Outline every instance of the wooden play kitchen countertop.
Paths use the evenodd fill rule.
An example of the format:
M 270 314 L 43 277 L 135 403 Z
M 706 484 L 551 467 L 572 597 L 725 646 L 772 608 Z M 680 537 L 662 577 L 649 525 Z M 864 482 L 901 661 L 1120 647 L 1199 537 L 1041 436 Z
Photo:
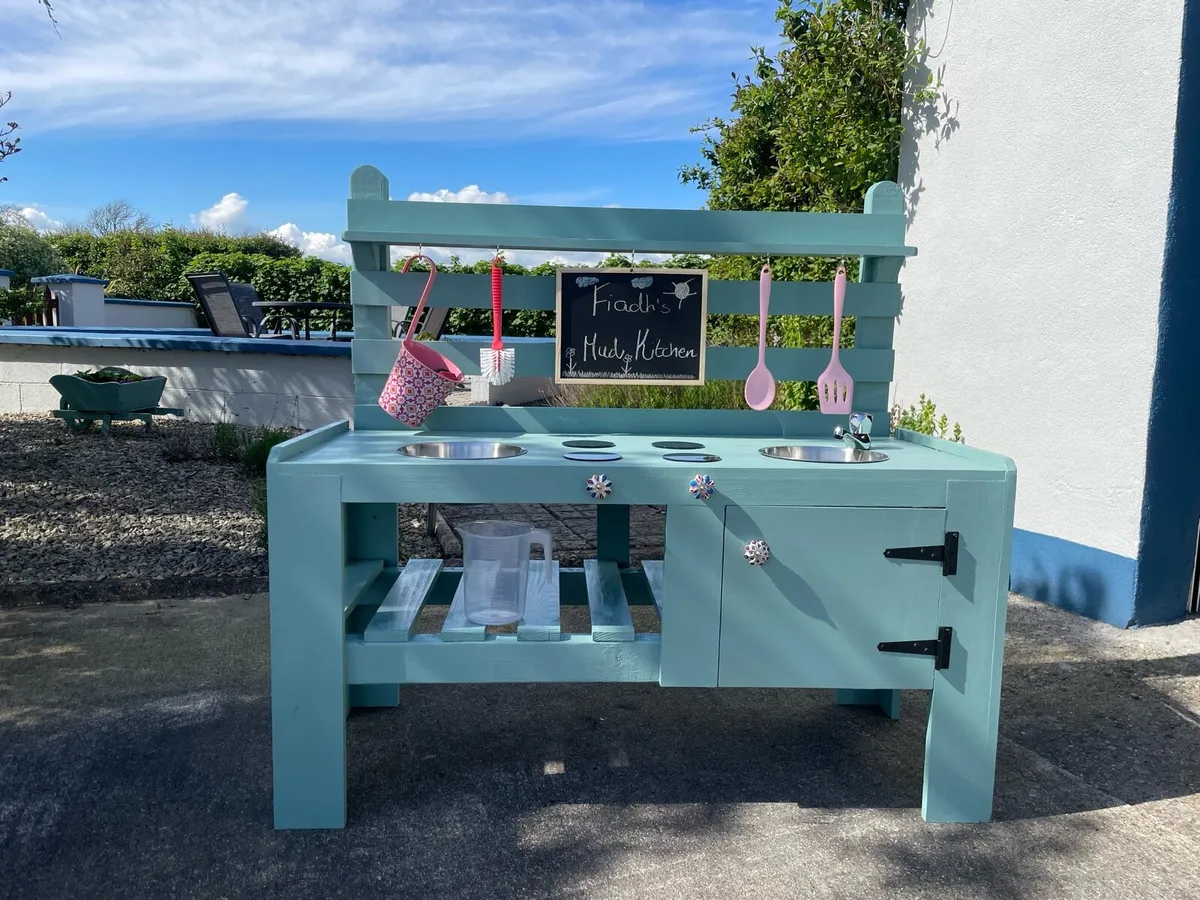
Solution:
M 822 463 L 771 458 L 759 452 L 766 447 L 797 445 L 841 448 L 847 445 L 831 438 L 733 437 L 664 437 L 657 435 L 493 434 L 398 434 L 344 430 L 308 451 L 288 459 L 288 470 L 342 476 L 345 502 L 405 502 L 474 503 L 485 492 L 491 502 L 649 504 L 695 501 L 688 491 L 689 478 L 706 473 L 716 483 L 712 502 L 750 502 L 768 504 L 815 502 L 831 505 L 944 504 L 947 477 L 975 480 L 1003 480 L 1007 471 L 1001 459 L 956 455 L 953 444 L 942 449 L 890 438 L 872 441 L 871 449 L 888 454 L 886 461 L 858 463 Z M 525 454 L 499 459 L 453 459 L 410 457 L 398 451 L 403 445 L 440 442 L 493 441 L 522 447 Z M 601 472 L 612 481 L 612 494 L 602 499 L 589 497 L 586 479 Z M 564 458 L 567 453 L 618 453 L 622 459 L 609 461 L 581 461 Z M 717 461 L 682 462 L 665 459 L 666 454 L 708 454 L 720 457 Z M 611 441 L 612 448 L 571 448 L 564 441 Z M 661 441 L 702 444 L 702 449 L 677 450 L 652 446 Z

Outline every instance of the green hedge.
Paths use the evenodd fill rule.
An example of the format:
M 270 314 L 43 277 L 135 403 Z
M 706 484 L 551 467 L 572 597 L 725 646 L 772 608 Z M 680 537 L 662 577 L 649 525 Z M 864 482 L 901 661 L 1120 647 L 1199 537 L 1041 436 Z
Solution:
M 191 299 L 190 289 L 185 296 L 179 293 L 178 286 L 183 272 L 198 255 L 236 253 L 262 256 L 271 259 L 289 259 L 301 257 L 301 251 L 271 234 L 231 236 L 203 230 L 166 228 L 159 230 L 123 230 L 99 236 L 83 230 L 64 230 L 48 234 L 45 239 L 59 251 L 71 272 L 109 280 L 107 295 L 140 299 Z
M 349 303 L 349 267 L 314 257 L 283 259 L 272 259 L 264 254 L 234 253 L 205 253 L 197 255 L 184 268 L 185 273 L 220 270 L 229 281 L 251 283 L 263 300 L 291 302 L 308 301 Z M 181 274 L 173 288 L 173 297 L 192 301 L 194 295 L 185 277 Z

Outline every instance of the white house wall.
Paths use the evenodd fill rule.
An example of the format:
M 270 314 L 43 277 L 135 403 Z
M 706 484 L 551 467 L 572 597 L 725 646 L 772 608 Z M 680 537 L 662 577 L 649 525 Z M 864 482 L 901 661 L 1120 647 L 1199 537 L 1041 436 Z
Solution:
M 930 67 L 942 73 L 944 97 L 936 127 L 909 128 L 902 150 L 900 179 L 909 197 L 909 242 L 920 250 L 901 272 L 905 308 L 896 332 L 895 400 L 906 406 L 924 392 L 965 431 L 968 442 L 1013 457 L 1018 465 L 1017 527 L 1136 558 L 1145 462 L 1145 434 L 1156 347 L 1160 284 L 1176 110 L 1183 0 L 1138 0 L 1117 4 L 1054 0 L 1013 0 L 1003 3 L 923 1 L 910 12 L 910 32 L 930 44 Z

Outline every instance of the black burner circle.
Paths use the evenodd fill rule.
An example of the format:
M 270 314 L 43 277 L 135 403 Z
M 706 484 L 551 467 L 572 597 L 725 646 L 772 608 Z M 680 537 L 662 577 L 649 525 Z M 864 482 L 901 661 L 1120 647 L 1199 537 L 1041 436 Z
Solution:
M 701 449 L 705 446 L 700 443 L 684 441 L 657 441 L 652 443 L 652 447 L 670 450 L 697 450 Z

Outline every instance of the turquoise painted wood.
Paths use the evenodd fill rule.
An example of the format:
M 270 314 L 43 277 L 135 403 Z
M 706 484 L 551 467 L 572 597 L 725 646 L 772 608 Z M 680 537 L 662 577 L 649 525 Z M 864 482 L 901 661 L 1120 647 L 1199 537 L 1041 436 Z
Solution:
M 991 813 L 1015 483 L 1012 461 L 981 450 L 903 431 L 886 437 L 895 319 L 902 305 L 897 276 L 905 257 L 903 196 L 892 183 L 872 186 L 861 215 L 833 215 L 475 206 L 392 202 L 384 175 L 367 166 L 352 174 L 347 233 L 353 258 L 355 421 L 334 423 L 277 446 L 268 461 L 271 562 L 271 666 L 276 828 L 342 827 L 346 813 L 346 714 L 353 705 L 395 706 L 400 685 L 493 682 L 656 682 L 665 687 L 832 687 L 837 704 L 878 706 L 896 719 L 902 689 L 931 690 L 921 814 L 929 821 L 982 821 Z M 879 464 L 834 466 L 767 459 L 758 450 L 782 442 L 835 443 L 831 431 L 844 420 L 814 412 L 468 407 L 439 409 L 418 429 L 403 429 L 375 404 L 397 349 L 389 334 L 390 306 L 411 306 L 423 277 L 389 272 L 391 245 L 514 249 L 860 255 L 860 282 L 847 290 L 847 313 L 857 317 L 855 347 L 843 356 L 856 381 L 856 409 L 876 416 L 876 447 L 890 456 Z M 597 507 L 598 557 L 576 570 L 553 566 L 552 588 L 532 592 L 515 634 L 491 634 L 463 616 L 461 570 L 423 559 L 397 567 L 396 503 L 519 503 L 585 503 Z M 497 462 L 414 459 L 395 452 L 406 441 L 473 438 L 515 440 L 527 454 Z M 667 507 L 664 559 L 629 569 L 629 507 L 643 504 Z M 595 502 L 584 487 L 596 467 L 562 459 L 568 436 L 613 439 L 623 459 L 602 467 L 615 486 L 613 497 Z M 831 285 L 779 283 L 772 292 L 775 313 L 828 314 Z M 940 564 L 886 559 L 890 547 L 939 545 L 948 529 L 961 533 L 959 569 L 944 576 Z M 485 276 L 442 275 L 435 290 L 436 304 L 485 309 L 490 298 Z M 767 359 L 777 378 L 810 380 L 827 364 L 827 350 L 775 348 Z M 880 641 L 932 640 L 941 626 L 953 628 L 950 665 L 937 671 L 931 657 L 879 652 Z M 709 309 L 715 314 L 755 312 L 757 283 L 712 282 Z M 507 279 L 506 301 L 511 309 L 552 309 L 553 279 Z M 652 441 L 669 437 L 697 438 L 721 460 L 699 466 L 666 462 Z M 752 350 L 716 347 L 707 352 L 709 377 L 742 379 L 754 363 Z M 518 347 L 518 374 L 550 371 L 551 343 L 527 340 Z M 592 627 L 583 634 L 562 633 L 561 606 L 587 603 Z M 630 603 L 655 604 L 661 633 L 634 634 Z M 477 371 L 477 339 L 437 342 L 469 372 Z M 773 553 L 765 565 L 751 568 L 741 554 L 750 539 L 766 539 Z M 435 633 L 416 633 L 421 609 L 450 607 Z M 686 488 L 695 474 L 709 474 L 717 490 L 700 502 Z
M 351 288 L 355 307 L 415 306 L 426 281 L 427 272 L 359 271 L 351 272 Z M 771 315 L 832 316 L 832 282 L 778 282 L 772 284 Z M 433 294 L 439 306 L 468 309 L 491 309 L 490 276 L 439 272 Z M 902 312 L 900 287 L 895 284 L 856 283 L 847 286 L 844 315 L 859 317 L 880 317 L 892 320 Z M 504 282 L 504 306 L 506 310 L 555 310 L 556 279 L 549 276 L 507 277 Z M 758 314 L 758 281 L 709 281 L 707 302 L 709 314 Z
M 825 349 L 768 348 L 766 355 L 767 363 L 778 381 L 813 381 L 829 363 L 829 352 Z M 757 349 L 745 347 L 710 347 L 706 353 L 706 379 L 711 380 L 744 380 L 757 361 Z M 356 375 L 387 375 L 395 363 L 401 344 L 399 340 L 374 341 L 355 338 L 353 342 L 352 368 Z M 843 364 L 857 382 L 890 382 L 893 374 L 894 352 L 890 349 L 853 350 L 840 353 Z M 512 343 L 517 348 L 515 374 L 522 377 L 554 375 L 554 339 L 530 339 Z M 460 337 L 427 343 L 467 374 L 479 374 L 479 349 L 490 345 L 490 337 Z
M 531 641 L 546 642 L 559 640 L 561 635 L 560 618 L 561 599 L 559 562 L 555 561 L 532 560 L 530 564 L 529 577 L 530 588 L 524 613 L 517 627 L 517 637 L 519 641 Z M 546 565 L 552 570 L 548 580 L 544 574 Z
M 364 641 L 406 641 L 410 639 L 419 613 L 426 601 L 431 589 L 443 566 L 442 560 L 413 559 L 408 562 L 378 607 L 364 632 Z
M 596 506 L 597 559 L 606 560 L 625 566 L 629 565 L 630 549 L 630 510 L 628 505 L 604 503 Z
M 642 560 L 641 565 L 653 597 L 655 607 L 661 622 L 663 595 L 663 561 L 651 560 Z
M 426 433 L 460 434 L 469 433 L 509 434 L 542 433 L 564 434 L 657 435 L 663 437 L 680 437 L 714 435 L 770 435 L 792 437 L 828 437 L 839 420 L 815 411 L 777 411 L 666 409 L 632 409 L 549 407 L 443 407 L 436 408 L 419 430 Z M 411 431 L 384 413 L 374 401 L 354 406 L 355 428 L 364 431 Z M 860 406 L 858 411 L 871 412 L 880 421 L 886 421 L 886 403 L 877 407 Z M 856 384 L 856 399 L 860 390 Z
M 592 640 L 599 642 L 633 641 L 634 637 L 634 628 L 619 570 L 615 562 L 604 560 L 585 560 L 584 569 L 588 595 Z
M 880 641 L 918 640 L 937 635 L 942 574 L 939 566 L 885 559 L 886 548 L 941 544 L 945 529 L 945 509 L 730 507 L 726 509 L 718 685 L 734 687 L 887 688 L 928 689 L 933 686 L 933 670 L 929 658 L 879 652 L 874 649 Z M 761 567 L 748 564 L 742 553 L 751 540 L 766 540 L 773 558 Z
M 370 586 L 383 570 L 384 566 L 384 560 L 358 560 L 345 563 L 343 571 L 343 584 L 342 593 L 344 609 L 344 614 L 348 615 L 357 604 L 360 595 Z
M 697 501 L 690 497 L 667 506 L 665 548 L 662 579 L 661 622 L 663 647 L 660 683 L 664 686 L 716 687 L 718 682 L 718 657 L 721 622 L 721 578 L 724 519 L 723 507 L 710 501 Z
M 924 820 L 934 822 L 981 822 L 989 820 L 992 812 L 1012 532 L 1016 485 L 1015 467 L 1010 462 L 1008 476 L 1002 484 L 952 480 L 948 483 L 947 528 L 961 533 L 959 573 L 943 579 L 940 624 L 954 627 L 954 646 L 949 667 L 935 674 L 927 731 L 922 810 Z
M 288 475 L 268 465 L 268 537 L 270 546 L 289 550 L 269 555 L 272 752 L 275 827 L 283 829 L 343 828 L 346 817 L 346 749 L 345 718 L 348 711 L 344 658 L 345 648 L 343 577 L 345 561 L 345 520 L 337 477 Z M 396 679 L 382 679 L 367 683 L 390 683 Z
M 900 716 L 901 692 L 897 690 L 881 689 L 835 689 L 835 702 L 842 706 L 878 706 L 893 720 L 898 720 Z
M 346 677 L 351 684 L 395 681 L 402 684 L 485 683 L 619 683 L 659 681 L 661 640 L 655 634 L 637 635 L 633 641 L 597 642 L 588 634 L 564 634 L 559 641 L 537 642 L 519 640 L 518 635 L 498 634 L 479 642 L 445 641 L 434 635 L 418 635 L 408 643 L 365 643 L 355 635 L 346 640 Z
M 354 244 L 387 244 L 411 246 L 564 251 L 608 251 L 650 253 L 697 253 L 787 256 L 912 256 L 917 250 L 904 244 L 906 222 L 903 213 L 878 213 L 867 216 L 827 213 L 795 213 L 510 205 L 429 203 L 365 198 L 352 178 L 352 199 L 348 200 L 345 240 Z M 368 177 L 386 189 L 387 179 L 375 169 Z M 898 186 L 892 186 L 876 193 L 899 192 Z
M 441 639 L 445 641 L 483 641 L 487 638 L 486 627 L 472 622 L 466 617 L 465 608 L 465 582 L 460 580 L 444 622 L 440 635 Z

